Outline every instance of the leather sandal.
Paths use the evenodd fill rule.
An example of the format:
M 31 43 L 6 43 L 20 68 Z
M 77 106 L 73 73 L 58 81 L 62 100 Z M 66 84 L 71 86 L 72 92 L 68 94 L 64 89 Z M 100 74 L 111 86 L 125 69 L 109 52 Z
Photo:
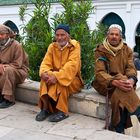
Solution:
M 50 115 L 48 111 L 43 109 L 36 115 L 36 116 L 35 120 L 38 121 L 43 121 L 44 120 Z
M 58 122 L 63 120 L 69 117 L 70 116 L 61 111 L 59 111 L 55 113 L 50 116 L 49 115 L 48 121 L 53 122 Z

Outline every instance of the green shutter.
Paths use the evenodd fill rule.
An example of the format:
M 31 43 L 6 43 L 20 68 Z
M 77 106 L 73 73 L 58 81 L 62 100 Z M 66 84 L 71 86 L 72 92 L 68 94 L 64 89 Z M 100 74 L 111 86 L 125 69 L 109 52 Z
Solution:
M 135 42 L 136 44 L 135 48 L 134 46 L 134 51 L 139 53 L 139 58 L 140 56 L 140 22 L 136 30 Z

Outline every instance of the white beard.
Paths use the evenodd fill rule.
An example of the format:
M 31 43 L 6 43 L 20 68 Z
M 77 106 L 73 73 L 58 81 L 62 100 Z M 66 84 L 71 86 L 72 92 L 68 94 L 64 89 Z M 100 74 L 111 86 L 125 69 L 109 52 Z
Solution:
M 9 38 L 4 39 L 0 40 L 0 46 L 5 46 L 5 45 Z
M 1 50 L 5 49 L 11 40 L 12 39 L 8 38 L 6 39 L 0 40 L 0 50 Z

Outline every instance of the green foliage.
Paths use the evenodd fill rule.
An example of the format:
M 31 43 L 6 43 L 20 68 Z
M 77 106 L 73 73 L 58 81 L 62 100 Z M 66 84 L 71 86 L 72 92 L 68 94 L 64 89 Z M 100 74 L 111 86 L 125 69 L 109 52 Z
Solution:
M 25 20 L 24 16 L 26 15 L 27 7 L 26 5 L 20 7 L 20 11 L 19 12 L 20 18 L 23 22 L 23 29 L 24 33 L 23 40 L 23 45 L 25 49 L 29 56 L 30 68 L 30 78 L 33 80 L 39 81 L 39 68 L 43 58 L 44 57 L 48 47 L 52 40 L 52 35 L 51 28 L 48 21 L 48 17 L 50 9 L 50 4 L 45 0 L 36 0 L 35 5 L 34 3 L 35 8 L 31 17 L 31 19 L 26 26 L 24 23 L 24 19 Z
M 73 38 L 80 42 L 81 46 L 82 71 L 82 76 L 84 80 L 85 84 L 90 83 L 92 80 L 94 76 L 94 48 L 103 40 L 105 31 L 103 26 L 98 24 L 97 25 L 97 29 L 93 31 L 90 31 L 87 22 L 90 13 L 93 12 L 94 8 L 92 4 L 92 0 L 84 1 L 85 0 L 80 0 L 75 2 L 72 0 L 62 0 L 60 3 L 64 9 L 64 11 L 60 14 L 56 14 L 52 19 L 54 24 L 55 25 L 51 28 L 48 21 L 48 17 L 50 9 L 50 4 L 46 2 L 48 1 L 46 0 L 36 0 L 35 4 L 35 8 L 31 19 L 26 26 L 25 24 L 23 30 L 25 32 L 26 36 L 23 37 L 24 46 L 29 55 L 30 63 L 30 78 L 33 80 L 37 80 L 38 82 L 39 78 L 38 73 L 39 67 L 44 56 L 48 46 L 51 42 L 53 33 L 51 29 L 53 29 L 54 30 L 56 26 L 60 23 L 64 23 L 69 25 L 70 26 L 70 30 L 71 38 Z M 27 10 L 27 6 L 25 5 L 20 8 L 19 14 L 22 21 L 24 22 L 24 17 Z
M 60 14 L 56 14 L 54 18 L 53 17 L 54 23 L 54 28 L 55 28 L 57 24 L 62 23 L 68 24 L 70 26 L 71 30 L 70 35 L 71 33 L 71 37 L 79 41 L 81 45 L 81 51 L 82 69 L 82 76 L 84 80 L 85 84 L 90 84 L 94 76 L 94 49 L 97 45 L 97 44 L 101 43 L 104 37 L 104 27 L 101 25 L 97 25 L 97 29 L 93 31 L 90 31 L 88 26 L 87 24 L 87 20 L 89 16 L 90 13 L 93 12 L 94 8 L 92 5 L 92 1 L 86 1 L 80 0 L 77 2 L 73 2 L 73 0 L 62 0 L 61 3 L 62 7 L 63 5 L 64 10 L 65 11 Z
M 27 4 L 23 4 L 25 5 L 20 6 L 19 13 L 20 20 L 24 22 L 25 20 L 25 16 L 24 18 L 25 14 L 25 13 L 27 9 Z

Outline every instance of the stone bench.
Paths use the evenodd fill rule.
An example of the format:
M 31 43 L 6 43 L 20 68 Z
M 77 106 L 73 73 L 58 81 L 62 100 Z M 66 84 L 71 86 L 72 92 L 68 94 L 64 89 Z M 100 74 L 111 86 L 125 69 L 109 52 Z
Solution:
M 93 89 L 86 90 L 84 89 L 79 93 L 72 95 L 69 99 L 69 110 L 72 112 L 80 113 L 81 114 L 98 118 L 103 119 L 105 119 L 105 97 L 104 97 L 100 95 L 92 88 Z M 19 84 L 17 88 L 16 89 L 15 95 L 16 99 L 17 100 L 28 103 L 32 104 L 36 104 L 38 103 L 39 95 L 39 89 L 40 83 L 35 81 L 27 80 L 22 84 Z
M 69 110 L 72 112 L 78 113 L 89 116 L 95 117 L 101 119 L 105 119 L 105 103 L 106 105 L 105 97 L 101 95 L 100 95 L 92 88 L 90 89 L 81 89 L 83 90 L 79 93 L 72 95 L 69 99 Z M 16 89 L 15 96 L 17 100 L 28 103 L 32 104 L 36 104 L 37 105 L 39 97 L 39 89 L 40 83 L 35 81 L 30 80 L 26 80 L 23 84 L 19 84 L 17 88 Z M 136 91 L 139 97 L 140 95 L 140 87 L 138 84 L 138 87 Z

